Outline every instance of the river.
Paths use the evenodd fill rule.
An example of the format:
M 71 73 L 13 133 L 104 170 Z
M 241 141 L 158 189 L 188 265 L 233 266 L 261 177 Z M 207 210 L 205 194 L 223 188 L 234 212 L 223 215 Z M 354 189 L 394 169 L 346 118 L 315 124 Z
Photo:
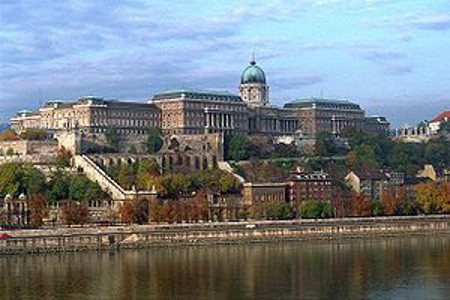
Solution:
M 291 242 L 276 244 L 229 245 L 223 246 L 126 250 L 115 252 L 94 252 L 0 257 L 0 299 L 226 299 L 450 299 L 450 234 L 437 236 L 360 240 Z

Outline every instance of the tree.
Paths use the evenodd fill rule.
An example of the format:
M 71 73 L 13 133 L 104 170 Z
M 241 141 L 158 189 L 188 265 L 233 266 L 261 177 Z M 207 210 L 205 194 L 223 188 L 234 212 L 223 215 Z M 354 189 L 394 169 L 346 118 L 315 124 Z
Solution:
M 321 214 L 321 207 L 319 201 L 309 200 L 307 201 L 303 201 L 300 205 L 300 215 L 304 218 L 319 218 Z
M 89 210 L 88 206 L 84 203 L 80 203 L 71 201 L 64 201 L 61 205 L 61 214 L 63 222 L 67 225 L 72 225 L 76 224 L 83 225 L 89 222 L 90 216 Z
M 293 217 L 293 210 L 292 206 L 288 203 L 284 202 L 271 201 L 264 204 L 265 216 L 267 219 L 276 220 L 283 220 L 292 219 Z
M 315 147 L 315 152 L 317 156 L 332 156 L 337 154 L 338 153 L 338 149 L 335 142 L 335 138 L 331 133 L 325 132 L 321 132 L 317 134 L 317 135 Z
M 30 222 L 33 227 L 41 227 L 43 224 L 43 219 L 46 213 L 45 210 L 47 206 L 48 201 L 46 197 L 42 195 L 34 195 L 29 198 L 30 220 Z
M 356 216 L 370 216 L 372 212 L 372 208 L 370 202 L 364 194 L 358 194 L 354 193 L 352 196 L 353 208 L 353 215 Z
M 249 147 L 249 142 L 246 136 L 242 134 L 234 134 L 229 141 L 227 147 L 227 154 L 228 158 L 234 160 L 238 161 L 241 160 L 248 159 L 249 155 L 248 153 Z
M 116 128 L 112 126 L 110 126 L 106 129 L 105 133 L 105 137 L 106 141 L 113 152 L 114 152 L 118 151 L 119 143 L 120 142 L 119 135 Z
M 443 136 L 438 137 L 438 138 L 430 140 L 425 147 L 424 152 L 424 157 L 427 163 L 431 164 L 435 166 L 446 166 L 450 165 L 450 142 Z
M 72 153 L 64 147 L 62 147 L 58 149 L 57 156 L 55 160 L 55 163 L 58 168 L 70 167 L 70 161 L 72 157 Z
M 8 194 L 13 197 L 18 196 L 21 191 L 24 188 L 23 183 L 23 173 L 20 165 L 16 163 L 8 163 L 6 164 L 0 165 L 0 195 L 6 196 Z
M 353 210 L 352 201 L 352 194 L 348 187 L 339 185 L 338 184 L 334 184 L 333 192 L 333 196 L 331 200 L 332 204 L 332 205 L 335 209 L 336 218 L 337 217 L 342 217 L 352 215 Z
M 153 186 L 154 184 L 155 186 L 155 178 L 153 177 L 160 175 L 158 163 L 153 159 L 144 159 L 146 160 L 139 161 L 136 177 L 136 185 L 138 189 L 144 189 L 151 190 Z
M 0 140 L 1 142 L 6 141 L 15 141 L 19 140 L 19 138 L 14 130 L 10 129 L 8 129 L 4 131 L 0 134 Z
M 56 202 L 68 198 L 69 190 L 69 179 L 64 172 L 63 172 L 59 170 L 54 174 L 53 174 L 52 178 L 49 183 L 49 189 L 48 196 L 50 201 L 52 202 Z
M 164 218 L 162 214 L 162 205 L 160 201 L 156 199 L 154 199 L 149 202 L 149 221 L 154 222 L 161 223 L 159 222 L 164 222 Z
M 132 188 L 135 183 L 135 176 L 132 167 L 127 165 L 128 164 L 122 163 L 119 168 L 119 172 L 117 177 L 117 181 L 124 189 L 129 190 Z
M 147 145 L 147 153 L 152 154 L 156 153 L 162 148 L 163 144 L 163 139 L 162 139 L 160 130 L 156 127 L 153 127 L 149 128 L 146 145 Z
M 406 192 L 404 187 L 392 187 L 383 193 L 383 203 L 384 213 L 388 215 L 396 215 L 401 214 L 404 206 L 406 196 Z
M 450 202 L 449 197 L 449 188 L 448 183 L 443 184 L 439 185 L 435 183 L 422 183 L 417 185 L 415 189 L 416 200 L 418 204 L 421 211 L 427 214 L 440 213 L 444 212 L 448 212 L 448 206 Z
M 135 220 L 135 209 L 133 203 L 129 202 L 131 201 L 126 201 L 123 205 L 121 209 L 121 218 L 122 222 L 130 224 L 134 222 Z
M 135 215 L 134 222 L 138 223 L 139 224 L 145 224 L 149 222 L 149 200 L 145 199 L 140 199 L 135 201 L 134 206 Z
M 448 134 L 450 131 L 450 120 L 447 119 L 446 121 L 442 121 L 439 125 L 438 133 L 441 134 Z
M 306 200 L 308 201 L 303 201 L 300 205 L 299 209 L 300 215 L 304 218 L 329 218 L 333 216 L 333 207 L 330 201 L 326 201 Z
M 234 192 L 238 191 L 238 184 L 237 180 L 233 174 L 229 173 L 224 173 L 220 176 L 219 183 L 219 189 L 221 193 L 227 193 Z
M 383 206 L 383 202 L 379 200 L 377 200 L 372 203 L 372 216 L 378 216 L 382 215 L 384 210 Z
M 44 140 L 46 139 L 48 134 L 46 130 L 45 129 L 35 128 L 31 128 L 21 132 L 20 137 L 21 139 L 28 140 Z

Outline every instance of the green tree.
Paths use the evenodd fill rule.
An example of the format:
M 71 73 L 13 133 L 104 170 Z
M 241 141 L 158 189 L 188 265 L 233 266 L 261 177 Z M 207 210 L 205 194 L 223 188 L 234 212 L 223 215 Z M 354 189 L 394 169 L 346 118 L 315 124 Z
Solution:
M 317 134 L 317 135 L 315 147 L 315 154 L 318 156 L 332 156 L 338 154 L 338 149 L 335 142 L 335 138 L 331 133 L 325 132 L 321 132 Z
M 149 154 L 153 154 L 158 152 L 162 147 L 163 145 L 163 141 L 160 130 L 156 127 L 151 127 L 148 132 L 147 141 L 146 143 L 147 147 L 147 151 Z
M 34 167 L 30 165 L 25 165 L 23 168 L 23 185 L 27 195 L 31 196 L 45 193 L 47 189 L 47 184 L 45 175 L 40 171 Z
M 155 176 L 159 176 L 160 172 L 159 171 L 159 166 L 157 162 L 153 159 L 144 159 L 146 160 L 139 161 L 137 169 L 136 180 L 136 185 L 138 189 L 145 189 L 149 190 L 152 189 L 153 185 L 155 185 Z
M 188 177 L 181 173 L 177 173 L 172 177 L 171 186 L 170 185 L 171 190 L 170 194 L 174 195 L 185 194 L 189 193 L 190 191 L 191 185 L 191 181 Z
M 425 147 L 424 153 L 424 157 L 427 163 L 431 164 L 435 166 L 446 166 L 450 165 L 450 142 L 443 136 L 438 137 L 438 138 L 430 140 Z
M 309 201 L 303 201 L 300 205 L 300 215 L 304 218 L 319 218 L 321 215 L 321 205 L 319 201 L 311 200 L 307 200 Z
M 323 218 L 329 218 L 333 217 L 334 213 L 333 212 L 333 206 L 330 201 L 321 201 L 320 204 L 321 208 L 321 212 L 320 216 Z
M 379 201 L 374 201 L 372 204 L 372 216 L 379 216 L 383 214 L 383 202 L 378 200 Z
M 249 142 L 246 136 L 242 134 L 234 134 L 229 141 L 227 147 L 227 154 L 228 158 L 234 160 L 238 161 L 241 160 L 248 159 L 249 155 L 248 150 L 249 152 Z
M 272 202 L 265 203 L 264 208 L 265 213 L 264 213 L 266 218 L 268 219 L 275 220 L 283 220 L 292 219 L 293 215 L 293 209 L 291 205 L 289 203 L 283 202 L 272 201 Z
M 67 175 L 63 172 L 59 170 L 53 174 L 52 178 L 49 183 L 49 186 L 48 197 L 51 202 L 56 202 L 62 200 L 67 200 L 69 195 L 69 184 L 70 180 Z
M 438 133 L 442 134 L 446 134 L 450 133 L 450 120 L 446 120 L 446 121 L 441 122 L 439 126 Z
M 219 188 L 221 193 L 227 193 L 234 192 L 238 191 L 238 182 L 234 175 L 230 173 L 222 173 L 219 180 Z
M 48 134 L 46 130 L 44 129 L 34 128 L 30 128 L 20 134 L 20 138 L 26 140 L 44 140 L 46 139 Z
M 20 164 L 14 163 L 8 163 L 0 166 L 0 194 L 4 196 L 8 194 L 13 197 L 18 196 L 21 191 L 24 188 L 23 183 L 23 173 Z
M 117 178 L 117 182 L 125 189 L 130 190 L 133 186 L 135 183 L 135 175 L 133 171 L 133 167 L 124 163 L 120 165 L 118 174 Z

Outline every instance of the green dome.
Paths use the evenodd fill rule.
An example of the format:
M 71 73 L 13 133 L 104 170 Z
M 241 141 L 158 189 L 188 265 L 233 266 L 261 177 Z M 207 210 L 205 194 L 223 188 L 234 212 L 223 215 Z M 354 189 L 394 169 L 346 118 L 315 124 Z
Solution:
M 258 66 L 257 66 L 255 61 L 253 59 L 250 63 L 250 67 L 249 65 L 243 72 L 241 78 L 241 84 L 252 83 L 260 83 L 264 84 L 266 83 L 266 79 L 264 71 Z

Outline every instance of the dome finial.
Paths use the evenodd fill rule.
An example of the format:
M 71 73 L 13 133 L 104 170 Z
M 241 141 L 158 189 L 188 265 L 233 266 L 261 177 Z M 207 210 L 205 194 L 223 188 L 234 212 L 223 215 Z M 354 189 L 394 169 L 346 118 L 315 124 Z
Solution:
M 252 65 L 256 65 L 255 54 L 255 52 L 252 52 L 252 57 L 250 63 Z

